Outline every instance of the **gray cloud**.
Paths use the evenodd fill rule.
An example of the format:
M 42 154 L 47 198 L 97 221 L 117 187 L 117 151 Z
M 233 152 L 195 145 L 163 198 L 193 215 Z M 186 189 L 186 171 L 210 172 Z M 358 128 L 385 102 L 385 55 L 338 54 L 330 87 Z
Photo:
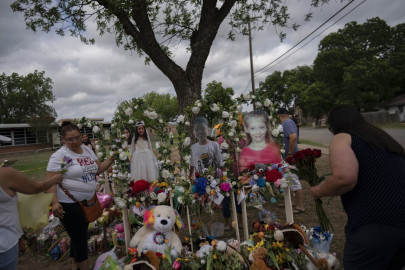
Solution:
M 77 39 L 69 36 L 61 37 L 53 33 L 33 32 L 25 29 L 23 14 L 12 12 L 9 6 L 13 0 L 2 0 L 0 4 L 0 70 L 9 75 L 13 72 L 25 75 L 36 70 L 43 71 L 54 81 L 53 90 L 57 99 L 53 104 L 58 114 L 58 118 L 81 117 L 102 117 L 110 121 L 118 102 L 141 96 L 150 91 L 175 94 L 172 84 L 152 63 L 148 66 L 144 66 L 144 60 L 134 52 L 125 51 L 115 45 L 114 35 L 97 36 L 95 25 L 88 25 L 88 37 L 96 37 L 96 45 L 88 46 L 83 44 Z M 288 1 L 291 18 L 302 26 L 295 32 L 290 29 L 283 29 L 266 26 L 264 31 L 253 32 L 254 66 L 255 72 L 270 63 L 302 39 L 347 3 L 336 0 L 319 8 L 312 9 L 313 15 L 311 22 L 303 22 L 304 15 L 309 11 L 308 1 Z M 224 87 L 233 87 L 238 94 L 250 90 L 250 69 L 248 39 L 246 36 L 237 36 L 237 42 L 232 42 L 226 39 L 228 26 L 223 23 L 209 55 L 204 72 L 203 86 L 214 80 L 222 82 Z M 393 26 L 404 22 L 405 1 L 391 0 L 368 0 L 334 26 L 294 54 L 274 67 L 255 75 L 256 86 L 274 71 L 294 68 L 300 65 L 311 65 L 316 55 L 319 41 L 329 33 L 341 28 L 348 22 L 355 20 L 362 24 L 366 19 L 378 16 Z M 181 66 L 185 67 L 189 55 L 185 49 L 187 44 L 181 42 L 174 53 L 175 61 Z M 315 35 L 330 25 L 361 1 L 356 1 L 322 28 Z M 279 40 L 276 31 L 286 31 L 287 37 L 282 44 Z

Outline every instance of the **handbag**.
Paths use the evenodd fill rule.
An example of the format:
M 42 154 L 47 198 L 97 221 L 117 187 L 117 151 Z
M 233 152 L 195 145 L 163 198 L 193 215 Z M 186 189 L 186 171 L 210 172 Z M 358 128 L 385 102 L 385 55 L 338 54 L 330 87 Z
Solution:
M 99 202 L 96 192 L 94 193 L 93 197 L 89 200 L 77 201 L 69 192 L 69 191 L 64 188 L 63 188 L 61 184 L 59 184 L 59 185 L 66 195 L 71 199 L 77 203 L 80 207 L 82 211 L 84 218 L 87 223 L 91 223 L 97 219 L 101 216 L 103 211 Z

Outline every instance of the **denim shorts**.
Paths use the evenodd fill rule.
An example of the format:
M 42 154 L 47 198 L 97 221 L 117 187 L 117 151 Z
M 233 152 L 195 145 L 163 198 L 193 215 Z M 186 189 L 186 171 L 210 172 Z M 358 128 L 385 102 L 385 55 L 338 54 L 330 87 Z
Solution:
M 7 251 L 2 253 L 0 253 L 0 270 L 13 270 L 17 269 L 18 261 L 19 249 L 18 242 L 17 244 Z

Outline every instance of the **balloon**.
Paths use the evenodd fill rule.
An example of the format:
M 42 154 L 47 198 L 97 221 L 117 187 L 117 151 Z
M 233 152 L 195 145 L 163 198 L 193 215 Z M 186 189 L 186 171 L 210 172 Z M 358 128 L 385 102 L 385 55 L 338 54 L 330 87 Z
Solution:
M 97 196 L 100 203 L 101 208 L 104 209 L 108 208 L 112 201 L 112 196 L 109 194 L 98 192 L 97 191 Z

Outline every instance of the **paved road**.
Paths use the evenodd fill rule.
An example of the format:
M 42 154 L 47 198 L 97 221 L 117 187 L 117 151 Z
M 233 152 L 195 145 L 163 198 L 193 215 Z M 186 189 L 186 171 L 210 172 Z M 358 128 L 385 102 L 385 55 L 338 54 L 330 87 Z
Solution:
M 300 138 L 305 139 L 324 144 L 325 145 L 329 145 L 330 141 L 333 136 L 329 131 L 327 128 L 300 128 Z M 396 140 L 405 148 L 405 129 L 383 129 L 389 134 Z

